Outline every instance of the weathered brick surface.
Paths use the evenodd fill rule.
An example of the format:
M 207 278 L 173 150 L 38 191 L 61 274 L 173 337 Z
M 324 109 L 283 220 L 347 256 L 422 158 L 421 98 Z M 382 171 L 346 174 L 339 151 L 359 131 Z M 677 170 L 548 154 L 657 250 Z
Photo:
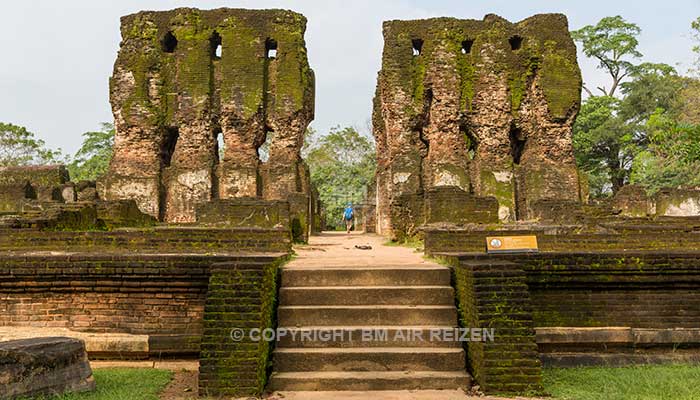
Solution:
M 0 258 L 0 326 L 62 327 L 80 331 L 141 334 L 149 335 L 153 353 L 196 354 L 199 350 L 204 310 L 212 264 L 225 261 L 250 268 L 260 268 L 275 261 L 279 255 L 261 255 L 149 254 L 78 253 L 46 255 L 4 254 Z M 241 304 L 246 307 L 249 297 L 230 298 L 230 304 Z M 241 293 L 252 293 L 255 282 L 250 281 Z
M 517 264 L 498 260 L 488 261 L 461 259 L 453 265 L 453 278 L 461 326 L 469 328 L 494 328 L 495 340 L 480 342 L 473 341 L 467 342 L 468 361 L 469 369 L 477 383 L 486 392 L 513 392 L 522 393 L 542 390 L 541 366 L 535 340 L 535 334 L 531 310 L 531 303 L 524 271 Z
M 447 252 L 484 252 L 486 245 L 485 237 L 499 235 L 536 235 L 540 251 L 602 251 L 623 249 L 654 250 L 664 251 L 668 249 L 689 249 L 700 250 L 700 222 L 692 220 L 682 221 L 675 220 L 667 223 L 644 223 L 620 225 L 601 225 L 596 229 L 600 232 L 595 232 L 582 226 L 546 226 L 500 227 L 494 226 L 476 230 L 425 227 L 425 248 L 428 253 Z
M 205 253 L 220 253 L 241 252 L 245 253 L 268 252 L 288 252 L 291 248 L 291 241 L 288 228 L 262 229 L 258 228 L 171 227 L 161 228 L 107 231 L 91 231 L 81 232 L 51 231 L 43 232 L 30 229 L 0 229 L 0 251 L 58 250 L 87 251 L 103 251 L 109 253 L 121 252 L 125 249 L 136 249 L 140 252 Z
M 26 398 L 30 396 L 53 395 L 58 395 L 69 392 L 83 392 L 95 389 L 95 383 L 90 366 L 84 344 L 81 340 L 63 337 L 46 337 L 0 342 L 0 383 L 0 399 Z
M 278 262 L 254 265 L 232 262 L 213 264 L 204 314 L 204 329 L 201 345 L 199 385 L 200 396 L 236 396 L 261 394 L 265 386 L 270 370 L 270 360 L 271 344 L 266 341 L 252 341 L 249 334 L 251 328 L 262 329 L 273 328 L 277 294 L 278 276 Z M 245 333 L 241 340 L 234 340 L 230 332 L 235 328 L 242 329 Z
M 145 11 L 123 17 L 121 21 L 122 40 L 110 84 L 110 100 L 115 118 L 116 133 L 114 151 L 107 177 L 100 183 L 106 199 L 135 198 L 141 210 L 168 222 L 191 222 L 195 220 L 195 204 L 217 198 L 260 197 L 285 200 L 289 194 L 303 191 L 304 169 L 300 154 L 305 130 L 313 118 L 314 75 L 308 64 L 304 39 L 306 20 L 302 15 L 286 10 L 249 10 L 225 8 L 210 10 L 181 8 L 162 12 Z M 269 138 L 269 160 L 262 161 L 257 151 Z M 219 149 L 217 136 L 222 135 L 223 149 Z
M 420 195 L 427 189 L 438 186 L 456 186 L 480 196 L 495 196 L 498 202 L 500 219 L 507 221 L 530 218 L 530 205 L 537 200 L 551 198 L 579 201 L 581 197 L 579 179 L 574 160 L 571 129 L 580 105 L 581 78 L 574 43 L 569 35 L 566 17 L 559 14 L 535 15 L 517 23 L 511 23 L 495 15 L 487 15 L 482 21 L 447 18 L 385 22 L 383 28 L 385 44 L 374 103 L 373 123 L 377 147 L 377 190 L 378 226 L 383 234 L 392 230 L 394 200 L 401 196 Z

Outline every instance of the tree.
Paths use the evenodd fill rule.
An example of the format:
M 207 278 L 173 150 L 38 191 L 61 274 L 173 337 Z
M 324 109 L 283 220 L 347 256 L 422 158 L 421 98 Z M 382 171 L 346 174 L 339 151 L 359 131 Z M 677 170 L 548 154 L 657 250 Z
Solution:
M 634 162 L 631 175 L 631 182 L 645 186 L 650 192 L 654 192 L 663 187 L 694 186 L 700 185 L 700 125 L 679 124 L 674 118 L 662 109 L 658 109 L 647 121 L 647 126 L 649 133 L 649 147 L 637 155 Z
M 624 79 L 634 72 L 635 66 L 629 59 L 643 57 L 637 49 L 638 43 L 637 37 L 642 30 L 635 24 L 627 22 L 620 16 L 602 18 L 595 26 L 588 25 L 571 33 L 574 40 L 582 43 L 583 51 L 586 56 L 596 58 L 599 62 L 599 68 L 605 70 L 610 76 L 612 80 L 609 90 L 603 86 L 596 88 L 605 96 L 614 97 L 617 89 Z M 584 88 L 590 96 L 594 94 L 584 84 Z
M 71 178 L 75 181 L 84 180 L 94 180 L 107 171 L 112 156 L 113 150 L 115 131 L 113 124 L 109 123 L 101 123 L 101 130 L 86 132 L 82 135 L 84 139 L 81 148 L 77 151 L 68 167 Z
M 373 141 L 369 136 L 360 134 L 357 130 L 351 127 L 334 127 L 326 136 L 316 137 L 313 133 L 305 138 L 309 145 L 304 147 L 305 158 L 310 169 L 312 182 L 318 190 L 323 205 L 327 224 L 333 226 L 340 223 L 341 214 L 346 201 L 359 202 L 365 193 L 365 189 L 374 177 L 376 166 L 375 148 Z
M 18 166 L 47 164 L 60 162 L 62 158 L 61 150 L 52 150 L 47 148 L 43 140 L 35 138 L 35 135 L 24 127 L 15 125 L 8 123 L 0 123 L 0 167 Z
M 691 36 L 695 43 L 692 50 L 696 55 L 693 66 L 690 73 L 695 73 L 696 76 L 700 76 L 700 17 L 699 17 L 691 23 Z
M 615 192 L 625 183 L 625 164 L 632 160 L 627 156 L 622 156 L 629 145 L 630 137 L 623 122 L 617 115 L 621 103 L 618 99 L 608 96 L 594 96 L 587 99 L 583 104 L 573 130 L 573 143 L 578 166 L 588 175 L 592 196 L 600 197 L 610 192 Z

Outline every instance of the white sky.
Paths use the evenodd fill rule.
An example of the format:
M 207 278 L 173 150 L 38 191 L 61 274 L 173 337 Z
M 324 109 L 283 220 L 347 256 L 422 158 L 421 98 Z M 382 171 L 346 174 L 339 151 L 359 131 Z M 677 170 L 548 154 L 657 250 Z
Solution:
M 119 17 L 140 10 L 162 10 L 185 6 L 207 9 L 221 7 L 266 8 L 284 8 L 300 12 L 308 18 L 306 39 L 311 66 L 316 72 L 316 120 L 311 124 L 321 133 L 336 125 L 354 125 L 363 130 L 370 115 L 376 75 L 380 67 L 382 46 L 381 25 L 384 20 L 449 16 L 481 20 L 486 13 L 496 13 L 512 21 L 518 21 L 534 14 L 548 12 L 563 12 L 568 16 L 571 30 L 596 23 L 601 17 L 619 15 L 641 27 L 640 48 L 645 61 L 680 64 L 679 71 L 685 72 L 691 61 L 690 22 L 700 15 L 700 0 L 649 1 L 645 0 L 542 0 L 517 2 L 513 0 L 437 0 L 429 1 L 407 0 L 307 0 L 207 1 L 126 0 L 116 1 L 75 0 L 16 0 L 3 2 L 0 17 L 0 121 L 26 126 L 53 147 L 72 153 L 80 146 L 82 132 L 97 129 L 102 121 L 112 121 L 108 98 L 108 81 L 119 45 Z M 592 87 L 606 82 L 604 75 L 595 68 L 595 63 L 578 55 L 585 82 Z

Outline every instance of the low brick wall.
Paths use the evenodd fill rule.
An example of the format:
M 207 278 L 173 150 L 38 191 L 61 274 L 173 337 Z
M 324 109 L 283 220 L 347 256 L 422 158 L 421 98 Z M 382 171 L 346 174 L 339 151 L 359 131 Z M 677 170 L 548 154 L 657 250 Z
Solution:
M 288 252 L 291 248 L 291 239 L 287 228 L 262 229 L 258 228 L 221 228 L 192 226 L 194 227 L 164 227 L 140 229 L 129 229 L 110 231 L 85 231 L 81 232 L 65 231 L 39 231 L 31 229 L 0 229 L 0 251 L 72 250 L 70 251 L 108 252 L 112 253 L 130 249 L 140 252 L 177 253 L 223 253 Z
M 259 255 L 131 254 L 76 254 L 1 254 L 0 259 L 0 325 L 62 328 L 90 332 L 144 334 L 149 336 L 149 351 L 151 355 L 176 354 L 197 354 L 203 329 L 204 311 L 211 264 L 224 261 L 253 268 L 262 268 L 278 259 L 280 254 Z
M 581 226 L 524 228 L 510 230 L 481 228 L 477 229 L 445 229 L 430 227 L 424 229 L 425 248 L 428 253 L 461 252 L 486 252 L 486 236 L 503 235 L 537 235 L 539 249 L 544 252 L 561 251 L 600 251 L 629 249 L 644 250 L 658 250 L 662 252 L 668 249 L 700 250 L 700 224 L 691 219 L 687 224 L 676 225 L 654 224 L 644 225 L 608 226 L 602 226 L 598 229 L 609 233 L 595 233 L 584 230 Z
M 646 232 L 628 227 L 624 236 L 588 234 L 537 235 L 542 252 L 522 254 L 487 254 L 483 251 L 472 251 L 481 246 L 488 232 L 475 233 L 463 231 L 433 230 L 426 231 L 426 251 L 431 255 L 448 258 L 453 266 L 458 303 L 470 304 L 479 314 L 464 319 L 463 324 L 477 323 L 481 326 L 496 325 L 513 320 L 509 317 L 516 303 L 529 313 L 530 326 L 539 330 L 554 328 L 565 330 L 567 335 L 555 338 L 539 335 L 537 343 L 541 358 L 551 364 L 568 366 L 601 363 L 619 364 L 700 360 L 698 341 L 694 336 L 678 334 L 700 326 L 700 250 L 692 249 L 698 234 L 694 230 L 686 233 L 659 225 L 657 231 Z M 491 391 L 486 366 L 496 365 L 509 357 L 512 365 L 519 365 L 518 354 L 495 350 L 490 355 L 476 344 L 470 344 L 468 356 L 477 381 Z M 611 331 L 626 330 L 653 336 L 628 340 L 622 345 L 610 346 Z M 621 243 L 631 244 L 630 237 L 643 249 L 632 250 L 621 248 Z M 507 281 L 521 279 L 523 292 L 504 289 L 504 285 L 514 289 L 516 284 Z M 511 383 L 519 383 L 518 379 L 508 379 L 510 372 L 503 370 L 499 375 Z M 568 251 L 553 251 L 566 241 L 573 247 Z M 654 250 L 644 248 L 644 239 L 655 240 Z M 466 248 L 461 252 L 442 252 L 435 249 L 454 248 Z M 692 244 L 685 250 L 675 241 Z M 524 231 L 510 231 L 498 233 L 517 235 Z M 503 263 L 512 265 L 512 271 L 504 271 Z M 684 350 L 684 354 L 676 353 L 678 347 Z M 601 334 L 597 328 L 607 330 Z

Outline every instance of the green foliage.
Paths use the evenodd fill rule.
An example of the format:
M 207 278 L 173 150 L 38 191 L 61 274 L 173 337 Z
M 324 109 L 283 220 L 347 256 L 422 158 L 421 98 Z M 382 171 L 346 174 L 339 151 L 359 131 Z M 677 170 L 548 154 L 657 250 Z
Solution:
M 555 399 L 588 400 L 650 400 L 654 399 L 677 400 L 688 400 L 700 398 L 700 385 L 695 384 L 700 380 L 700 368 L 696 365 L 656 365 L 613 368 L 609 367 L 544 368 L 544 385 L 547 392 L 553 395 Z
M 598 87 L 604 96 L 614 96 L 617 88 L 622 80 L 634 72 L 635 66 L 629 59 L 634 58 L 639 58 L 643 55 L 637 50 L 638 44 L 637 36 L 641 33 L 641 29 L 635 24 L 627 22 L 620 16 L 602 18 L 595 26 L 588 25 L 571 33 L 574 40 L 582 43 L 583 51 L 586 56 L 596 58 L 599 62 L 599 68 L 604 70 L 612 77 L 612 84 L 610 88 Z
M 577 161 L 579 168 L 588 175 L 592 197 L 601 197 L 621 187 L 626 177 L 625 162 L 629 162 L 633 156 L 632 138 L 622 120 L 616 115 L 621 104 L 618 99 L 608 96 L 593 96 L 584 102 L 573 130 L 573 143 Z
M 645 186 L 650 192 L 654 192 L 663 187 L 695 186 L 700 185 L 700 125 L 685 125 L 677 123 L 674 118 L 662 109 L 658 109 L 649 119 L 646 124 L 648 131 L 649 144 L 647 149 L 639 153 L 635 158 L 631 174 L 631 182 Z
M 112 156 L 113 150 L 115 131 L 113 124 L 109 123 L 102 123 L 101 130 L 86 132 L 82 135 L 84 139 L 82 146 L 75 154 L 72 161 L 68 166 L 69 173 L 73 181 L 88 180 L 94 180 L 107 171 Z
M 159 400 L 159 394 L 170 381 L 172 376 L 172 372 L 165 370 L 146 368 L 106 368 L 94 370 L 93 374 L 96 382 L 96 390 L 92 392 L 80 393 L 72 393 L 55 396 L 42 396 L 32 398 L 36 400 L 110 400 L 119 399 L 142 400 Z
M 696 55 L 691 72 L 695 74 L 696 76 L 700 76 L 700 16 L 691 23 L 691 36 L 695 43 L 692 50 Z
M 376 159 L 374 143 L 370 137 L 361 134 L 355 129 L 351 127 L 334 127 L 326 136 L 316 137 L 314 131 L 306 137 L 307 144 L 302 151 L 310 169 L 312 182 L 318 190 L 324 207 L 323 214 L 328 226 L 341 226 L 342 211 L 348 201 L 355 202 L 362 201 L 367 185 L 373 180 L 376 167 Z
M 60 163 L 63 157 L 60 149 L 56 150 L 47 149 L 44 141 L 35 137 L 34 133 L 28 131 L 25 127 L 14 125 L 10 123 L 0 123 L 0 167 L 49 164 Z

